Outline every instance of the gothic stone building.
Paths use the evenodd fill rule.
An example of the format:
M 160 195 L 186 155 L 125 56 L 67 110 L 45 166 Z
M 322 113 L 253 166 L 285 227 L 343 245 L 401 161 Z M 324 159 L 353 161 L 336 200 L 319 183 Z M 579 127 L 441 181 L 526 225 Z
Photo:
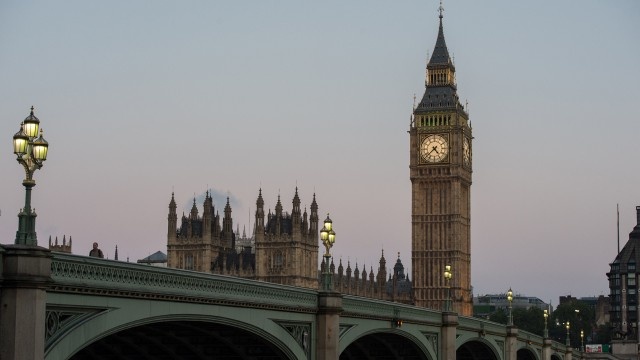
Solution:
M 442 309 L 447 297 L 451 296 L 454 311 L 467 316 L 472 316 L 472 298 L 470 272 L 471 249 L 470 244 L 470 194 L 472 167 L 472 133 L 468 113 L 460 103 L 457 89 L 454 64 L 449 55 L 444 36 L 441 7 L 439 30 L 434 50 L 428 63 L 424 95 L 415 109 L 409 131 L 410 137 L 410 176 L 412 192 L 412 272 L 414 297 L 416 305 L 429 308 Z M 448 284 L 443 276 L 445 265 L 451 265 L 453 276 Z
M 279 196 L 273 214 L 270 209 L 265 216 L 263 196 L 260 188 L 256 204 L 254 235 L 248 238 L 245 231 L 240 238 L 239 231 L 233 232 L 232 210 L 228 198 L 223 213 L 223 219 L 215 210 L 212 197 L 207 191 L 205 198 L 201 217 L 195 201 L 188 215 L 183 214 L 179 228 L 174 193 L 169 204 L 168 227 L 168 267 L 229 275 L 276 283 L 318 289 L 320 282 L 321 271 L 318 258 L 319 230 L 318 206 L 314 194 L 309 213 L 301 210 L 297 187 L 292 202 L 291 212 L 285 212 Z M 386 262 L 383 252 L 375 277 L 373 267 L 368 274 L 365 265 L 361 273 L 357 264 L 353 272 L 349 262 L 345 271 L 341 260 L 337 269 L 332 261 L 330 268 L 335 290 L 343 293 L 412 304 L 411 282 L 405 274 L 399 256 L 392 273 L 387 280 Z
M 277 283 L 310 288 L 317 288 L 318 258 L 318 209 L 314 194 L 310 214 L 301 211 L 297 187 L 292 201 L 293 207 L 291 213 L 285 213 L 279 196 L 273 215 L 270 210 L 265 219 L 264 203 L 260 189 L 256 205 L 254 240 L 247 242 L 246 236 L 241 246 L 237 233 L 233 231 L 232 212 L 228 197 L 223 213 L 223 219 L 215 210 L 212 198 L 208 192 L 205 197 L 202 216 L 200 216 L 195 200 L 189 215 L 182 215 L 180 227 L 178 228 L 175 198 L 173 193 L 169 206 L 167 251 L 169 267 L 199 271 L 234 275 L 242 277 Z

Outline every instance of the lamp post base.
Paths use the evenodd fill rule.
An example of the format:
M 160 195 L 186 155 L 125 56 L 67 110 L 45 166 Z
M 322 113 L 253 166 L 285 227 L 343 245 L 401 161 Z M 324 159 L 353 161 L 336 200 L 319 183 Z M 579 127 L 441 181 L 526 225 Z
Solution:
M 37 246 L 37 237 L 35 227 L 36 218 L 37 214 L 31 208 L 31 191 L 35 184 L 34 180 L 24 180 L 23 183 L 25 187 L 25 206 L 18 215 L 19 221 L 18 231 L 16 233 L 15 245 Z

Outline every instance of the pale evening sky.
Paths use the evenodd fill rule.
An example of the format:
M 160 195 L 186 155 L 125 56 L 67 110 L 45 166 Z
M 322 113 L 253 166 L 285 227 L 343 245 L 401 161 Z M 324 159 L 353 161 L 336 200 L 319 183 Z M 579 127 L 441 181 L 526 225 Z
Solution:
M 226 194 L 232 197 L 234 225 L 252 227 L 258 189 L 262 187 L 266 207 L 273 209 L 279 192 L 288 211 L 297 184 L 303 206 L 308 206 L 315 191 L 322 218 L 330 211 L 337 234 L 334 257 L 376 269 L 382 247 L 391 268 L 398 251 L 410 275 L 410 198 L 408 128 L 413 94 L 423 95 L 426 55 L 433 50 L 438 28 L 437 1 L 359 1 L 316 2 L 280 1 L 63 1 L 2 1 L 0 5 L 0 129 L 5 145 L 0 153 L 0 243 L 14 243 L 17 215 L 24 202 L 23 171 L 11 151 L 11 139 L 33 104 L 50 145 L 49 159 L 37 173 L 32 205 L 36 208 L 39 244 L 46 246 L 49 236 L 73 236 L 73 253 L 87 255 L 94 240 L 111 259 L 118 244 L 120 258 L 134 261 L 166 247 L 168 204 L 173 190 L 180 210 L 189 210 L 193 198 L 209 188 L 221 196 L 214 199 L 216 209 L 222 211 Z M 635 206 L 640 204 L 637 141 L 640 130 L 640 67 L 640 4 L 636 1 L 532 1 L 445 1 L 444 28 L 449 51 L 455 56 L 459 96 L 468 100 L 474 138 L 472 201 L 472 283 L 475 295 L 512 290 L 557 304 L 559 295 L 587 296 L 609 294 L 605 273 L 616 254 L 616 203 L 620 204 L 621 246 L 636 223 Z

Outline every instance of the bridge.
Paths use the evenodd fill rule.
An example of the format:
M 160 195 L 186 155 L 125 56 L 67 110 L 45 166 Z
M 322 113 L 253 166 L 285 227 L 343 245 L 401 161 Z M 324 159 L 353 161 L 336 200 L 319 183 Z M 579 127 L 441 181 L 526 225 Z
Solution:
M 540 336 L 489 321 L 397 303 L 217 275 L 52 252 L 44 248 L 20 245 L 1 245 L 0 253 L 0 359 L 322 359 L 382 359 L 537 360 L 563 360 L 582 359 L 588 355 Z

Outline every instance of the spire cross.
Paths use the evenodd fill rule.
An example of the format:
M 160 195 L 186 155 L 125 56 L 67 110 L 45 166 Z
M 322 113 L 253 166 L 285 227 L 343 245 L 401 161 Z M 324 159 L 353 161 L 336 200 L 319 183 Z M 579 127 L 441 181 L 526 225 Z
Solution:
M 442 0 L 440 0 L 440 5 L 438 9 L 439 13 L 439 18 L 442 19 L 443 17 L 444 8 L 442 4 Z

